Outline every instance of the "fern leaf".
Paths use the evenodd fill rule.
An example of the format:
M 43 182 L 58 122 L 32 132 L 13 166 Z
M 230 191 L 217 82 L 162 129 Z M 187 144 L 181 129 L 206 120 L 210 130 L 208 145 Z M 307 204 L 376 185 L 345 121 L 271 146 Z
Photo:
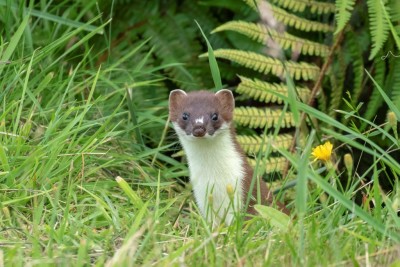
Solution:
M 247 107 L 237 107 L 234 111 L 234 118 L 235 122 L 243 126 L 247 126 L 251 128 L 273 128 L 271 127 L 289 128 L 295 126 L 293 115 L 289 112 L 282 114 L 283 111 L 280 109 L 261 108 Z
M 384 13 L 386 8 L 381 0 L 367 0 L 368 10 L 370 21 L 370 31 L 372 39 L 372 49 L 370 54 L 369 59 L 372 60 L 383 46 L 387 39 L 389 34 L 389 25 Z
M 242 21 L 230 21 L 216 28 L 212 33 L 228 30 L 235 31 L 245 35 L 258 42 L 264 44 L 268 44 L 269 39 L 271 38 L 279 44 L 283 49 L 287 49 L 298 50 L 302 54 L 309 55 L 326 56 L 329 51 L 329 47 L 325 45 L 314 42 L 294 36 L 285 32 L 283 33 L 279 33 L 276 31 L 267 27 L 263 24 L 260 23 L 258 24 Z
M 395 79 L 392 92 L 392 97 L 394 104 L 398 107 L 400 107 L 400 72 L 396 71 L 398 72 L 394 73 L 395 77 L 393 78 Z M 400 62 L 400 61 L 396 61 L 399 63 L 397 65 L 400 65 L 399 62 Z M 399 69 L 398 67 L 397 70 Z
M 365 119 L 370 120 L 375 116 L 378 109 L 382 104 L 383 100 L 382 96 L 379 91 L 375 88 L 374 89 L 368 103 L 368 108 L 367 106 L 366 112 L 364 116 Z M 385 80 L 386 64 L 381 58 L 377 58 L 374 60 L 375 70 L 374 79 L 378 84 L 382 86 Z
M 387 88 L 389 94 L 392 100 L 396 106 L 400 107 L 400 70 L 399 72 L 400 66 L 400 60 L 397 58 L 393 58 L 390 62 L 390 66 L 388 67 L 389 71 L 389 73 L 386 80 L 384 88 Z
M 291 145 L 293 139 L 293 135 L 289 134 L 282 134 L 275 136 L 267 136 L 263 142 L 263 137 L 254 135 L 237 135 L 237 139 L 239 143 L 242 148 L 247 154 L 252 155 L 256 154 L 261 151 L 265 152 L 270 145 L 275 152 L 277 148 L 284 149 L 289 149 Z
M 270 2 L 278 5 L 286 9 L 290 10 L 294 12 L 303 12 L 306 8 L 310 9 L 311 13 L 316 14 L 314 13 L 321 14 L 327 14 L 335 12 L 335 5 L 331 3 L 319 2 L 311 0 L 295 0 L 297 1 L 289 0 L 270 0 Z
M 399 12 L 400 5 L 399 1 L 391 1 L 388 6 L 387 9 L 392 10 L 393 8 L 397 10 L 388 13 L 382 1 L 381 4 L 383 7 L 384 15 L 388 24 L 398 50 L 400 51 L 400 29 L 399 20 L 400 10 Z M 396 2 L 396 4 L 394 3 L 392 2 Z M 396 26 L 397 24 L 397 28 L 396 30 Z
M 333 119 L 336 115 L 336 111 L 340 106 L 341 102 L 342 104 L 343 93 L 344 85 L 343 87 L 346 72 L 347 68 L 347 66 L 344 60 L 344 56 L 341 52 L 338 57 L 337 63 L 334 67 L 333 71 L 334 73 L 331 78 L 331 86 L 328 112 L 329 116 L 333 117 Z
M 400 21 L 400 1 L 392 1 L 388 4 L 390 4 L 390 16 L 392 20 L 392 22 L 399 21 Z
M 240 94 L 245 94 L 256 100 L 261 101 L 267 103 L 273 103 L 282 104 L 283 100 L 278 94 L 285 96 L 288 96 L 288 89 L 286 84 L 269 83 L 255 79 L 255 80 L 250 79 L 245 77 L 239 76 L 241 83 L 237 86 L 236 92 Z M 305 87 L 297 87 L 296 89 L 300 98 L 303 102 L 307 102 L 309 98 L 310 94 L 310 90 Z
M 328 111 L 327 107 L 328 107 L 327 103 L 327 99 L 324 89 L 323 91 L 321 88 L 320 93 L 317 94 L 316 97 L 318 100 L 317 105 L 319 110 L 324 112 L 327 113 L 328 113 Z
M 263 55 L 252 52 L 229 49 L 219 49 L 214 51 L 215 57 L 227 59 L 235 62 L 246 67 L 257 71 L 264 74 L 272 74 L 281 77 L 285 75 L 285 68 L 284 66 L 285 64 L 289 74 L 293 79 L 299 80 L 301 79 L 308 80 L 314 80 L 318 77 L 320 69 L 315 65 L 303 62 L 298 63 L 291 61 L 287 61 L 284 63 L 277 59 L 267 57 Z M 206 53 L 200 56 L 205 57 Z
M 322 23 L 305 19 L 297 16 L 293 14 L 289 13 L 283 9 L 272 5 L 270 5 L 272 11 L 276 20 L 286 25 L 294 28 L 299 30 L 306 31 L 333 32 L 333 27 L 327 24 Z M 262 0 L 244 0 L 247 4 L 257 12 L 259 12 L 258 8 L 259 4 Z
M 353 9 L 355 4 L 355 0 L 336 0 L 336 15 L 335 13 L 336 25 L 337 23 L 335 34 L 339 33 L 346 25 L 349 20 L 350 20 L 352 12 Z
M 248 159 L 249 164 L 254 168 L 254 167 L 258 166 L 260 173 L 265 173 L 267 174 L 275 172 L 282 172 L 286 165 L 286 158 L 284 157 L 270 157 L 267 159 L 263 159 L 261 164 L 256 165 L 256 160 L 252 159 Z
M 346 38 L 348 46 L 348 50 L 350 51 L 351 56 L 351 60 L 350 64 L 352 65 L 353 69 L 354 79 L 353 83 L 352 98 L 353 104 L 355 107 L 358 102 L 363 89 L 362 84 L 365 73 L 363 56 L 363 52 L 360 48 L 359 43 L 358 43 L 360 39 L 356 37 L 355 32 L 349 32 L 349 34 L 346 34 Z M 344 78 L 342 83 L 344 85 Z
M 274 6 L 272 6 L 272 10 L 276 19 L 281 22 L 288 26 L 290 26 L 300 30 L 308 32 L 309 31 L 330 32 L 331 32 L 335 29 L 333 27 L 327 24 L 322 23 L 309 20 L 302 18 L 287 12 L 284 10 Z
M 254 10 L 257 11 L 258 11 L 258 7 L 259 3 L 263 0 L 244 0 L 245 3 Z
M 198 54 L 202 48 L 199 44 L 193 41 L 197 36 L 193 31 L 189 31 L 185 26 L 188 22 L 189 18 L 185 16 L 172 14 L 168 12 L 162 18 L 154 17 L 152 18 L 144 29 L 143 36 L 150 39 L 150 43 L 155 47 L 154 52 L 161 61 L 161 65 L 172 66 L 165 69 L 166 73 L 178 84 L 180 88 L 187 89 L 192 88 L 195 86 L 201 86 L 205 84 L 202 78 L 198 75 L 194 75 L 194 71 L 201 66 L 196 66 L 196 62 L 190 66 L 186 65 L 175 65 L 172 63 L 181 62 L 192 62 L 192 56 Z M 181 35 L 176 35 L 176 31 L 180 31 Z

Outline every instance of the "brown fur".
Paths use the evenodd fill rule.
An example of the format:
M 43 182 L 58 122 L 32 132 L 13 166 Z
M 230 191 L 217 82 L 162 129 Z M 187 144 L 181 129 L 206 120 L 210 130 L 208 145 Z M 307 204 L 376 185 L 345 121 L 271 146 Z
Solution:
M 259 187 L 261 203 L 260 204 L 269 206 L 273 205 L 274 201 L 273 194 L 268 188 L 266 184 L 263 180 L 258 177 L 253 178 L 257 180 L 253 183 L 252 194 L 250 198 L 249 205 L 247 208 L 247 213 L 252 214 L 257 214 L 256 210 L 254 209 L 254 205 L 258 203 L 257 201 L 258 189 Z M 248 193 L 251 189 L 251 185 L 253 176 L 253 170 L 248 162 L 244 152 L 237 141 L 235 131 L 232 126 L 232 135 L 234 138 L 235 145 L 237 150 L 239 151 L 242 156 L 243 162 L 243 167 L 245 171 L 246 175 L 243 181 L 243 200 L 245 205 L 248 198 Z M 285 205 L 278 201 L 274 202 L 278 207 L 278 209 L 287 214 L 289 214 L 289 210 L 287 209 Z

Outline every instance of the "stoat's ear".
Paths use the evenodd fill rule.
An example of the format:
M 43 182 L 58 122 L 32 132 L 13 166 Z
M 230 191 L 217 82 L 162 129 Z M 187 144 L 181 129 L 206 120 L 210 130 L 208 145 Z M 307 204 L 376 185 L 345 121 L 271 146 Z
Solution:
M 233 112 L 235 106 L 235 102 L 234 97 L 231 91 L 226 89 L 221 89 L 223 90 L 219 90 L 215 95 L 217 98 L 220 104 L 223 108 L 226 111 L 231 113 L 232 112 Z
M 187 96 L 186 92 L 180 89 L 176 89 L 172 91 L 171 90 L 169 97 L 169 108 L 170 114 L 174 111 L 175 111 L 182 101 L 183 99 L 187 97 Z

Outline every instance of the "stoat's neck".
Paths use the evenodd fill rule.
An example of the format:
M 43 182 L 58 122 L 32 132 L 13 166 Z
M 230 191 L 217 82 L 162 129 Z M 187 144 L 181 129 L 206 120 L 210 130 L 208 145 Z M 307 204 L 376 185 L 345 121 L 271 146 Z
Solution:
M 242 199 L 243 191 L 243 182 L 245 178 L 245 174 L 242 155 L 238 150 L 234 141 L 234 137 L 231 131 L 227 130 L 211 138 L 196 138 L 190 139 L 185 136 L 180 136 L 181 141 L 188 159 L 190 174 L 190 178 L 197 203 L 201 211 L 205 217 L 216 225 L 220 223 L 222 218 L 225 218 L 225 223 L 230 224 L 234 217 L 234 212 L 240 210 L 243 205 Z M 233 197 L 228 195 L 227 190 L 229 186 L 234 190 Z M 209 204 L 209 196 L 212 195 L 213 202 Z M 213 211 L 209 212 L 211 206 Z
M 181 142 L 183 146 L 188 159 L 191 174 L 200 173 L 204 172 L 205 173 L 212 171 L 223 176 L 228 175 L 237 178 L 242 176 L 242 172 L 243 159 L 235 144 L 233 133 L 230 131 L 226 131 L 212 138 L 199 138 L 192 140 L 181 138 Z M 218 177 L 222 179 L 227 177 Z M 196 179 L 198 177 L 192 177 Z M 212 178 L 211 176 L 206 178 Z

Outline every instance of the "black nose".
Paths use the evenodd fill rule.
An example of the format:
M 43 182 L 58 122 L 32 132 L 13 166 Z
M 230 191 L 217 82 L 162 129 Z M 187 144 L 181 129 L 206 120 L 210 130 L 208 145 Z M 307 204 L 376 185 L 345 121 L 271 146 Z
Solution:
M 205 127 L 201 126 L 196 126 L 194 127 L 192 132 L 193 136 L 198 137 L 202 137 L 206 134 L 206 130 Z

